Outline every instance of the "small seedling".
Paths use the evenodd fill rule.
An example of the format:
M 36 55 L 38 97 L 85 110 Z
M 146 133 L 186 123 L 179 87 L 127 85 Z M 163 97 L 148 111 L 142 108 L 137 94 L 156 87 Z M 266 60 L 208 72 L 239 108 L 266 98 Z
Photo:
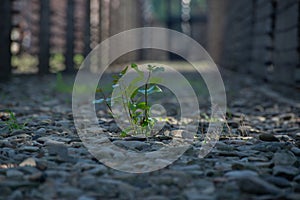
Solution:
M 18 123 L 17 119 L 15 115 L 12 111 L 6 111 L 9 113 L 9 117 L 8 120 L 3 122 L 8 128 L 10 131 L 17 130 L 22 130 L 24 128 L 25 124 L 22 124 Z
M 134 79 L 132 81 L 128 88 L 122 88 L 124 87 L 122 83 L 120 83 L 122 76 L 125 75 L 129 68 L 128 66 L 123 69 L 118 75 L 113 75 L 113 82 L 112 89 L 119 89 L 120 93 L 117 97 L 114 97 L 113 101 L 117 104 L 122 105 L 127 115 L 130 126 L 121 132 L 120 136 L 125 137 L 132 134 L 137 135 L 142 134 L 148 137 L 151 133 L 151 131 L 157 121 L 157 119 L 150 117 L 149 112 L 150 112 L 149 95 L 162 92 L 162 89 L 158 86 L 159 80 L 151 77 L 155 73 L 164 71 L 164 67 L 159 67 L 148 65 L 147 70 L 147 78 L 143 86 L 134 90 L 136 83 L 144 79 L 144 72 L 135 64 L 131 64 L 130 68 L 136 72 L 138 76 Z M 94 101 L 94 103 L 105 103 L 109 110 L 111 114 L 115 116 L 111 107 L 112 97 L 107 97 L 101 88 L 98 88 L 96 92 L 101 94 L 102 98 Z

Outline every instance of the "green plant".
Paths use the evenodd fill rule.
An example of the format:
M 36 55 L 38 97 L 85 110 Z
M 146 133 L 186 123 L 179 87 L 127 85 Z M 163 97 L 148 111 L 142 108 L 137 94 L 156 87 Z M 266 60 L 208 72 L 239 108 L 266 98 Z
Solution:
M 9 113 L 9 117 L 7 121 L 4 121 L 4 124 L 8 127 L 10 131 L 17 130 L 22 130 L 24 128 L 25 124 L 22 124 L 18 123 L 17 119 L 15 115 L 12 111 L 8 110 L 10 111 L 6 111 Z
M 51 72 L 56 73 L 63 70 L 65 67 L 65 63 L 64 65 L 65 59 L 65 58 L 63 54 L 61 53 L 55 53 L 51 55 L 50 59 L 49 63 L 50 61 L 50 68 Z
M 152 77 L 154 73 L 165 71 L 163 67 L 159 67 L 148 65 L 146 71 L 146 80 L 142 87 L 136 88 L 137 83 L 145 80 L 143 71 L 139 69 L 138 65 L 133 64 L 129 67 L 135 71 L 137 75 L 130 83 L 126 88 L 125 88 L 121 78 L 125 75 L 129 68 L 128 66 L 123 69 L 118 75 L 113 75 L 113 83 L 112 88 L 119 91 L 118 95 L 112 99 L 112 97 L 107 97 L 101 88 L 97 88 L 97 92 L 101 94 L 102 98 L 94 101 L 94 103 L 105 103 L 112 115 L 114 115 L 111 105 L 112 100 L 117 104 L 122 106 L 127 115 L 130 126 L 121 132 L 120 136 L 124 137 L 131 134 L 137 135 L 142 134 L 146 136 L 146 137 L 150 135 L 153 127 L 157 121 L 157 119 L 150 117 L 149 112 L 150 112 L 149 95 L 162 92 L 162 89 L 158 86 L 160 79 L 156 77 Z
M 63 77 L 62 72 L 61 74 L 60 72 L 56 74 L 56 82 L 54 87 L 56 91 L 63 93 L 71 93 L 73 88 L 72 85 L 68 84 L 63 80 Z
M 75 54 L 73 59 L 74 63 L 75 64 L 78 69 L 79 67 L 84 60 L 84 56 L 81 54 Z

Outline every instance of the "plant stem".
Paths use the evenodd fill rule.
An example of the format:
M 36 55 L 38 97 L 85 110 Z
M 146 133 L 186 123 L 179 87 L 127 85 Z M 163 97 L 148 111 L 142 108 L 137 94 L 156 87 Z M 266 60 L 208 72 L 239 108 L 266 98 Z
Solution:
M 104 99 L 104 101 L 106 105 L 112 114 L 113 114 L 113 112 L 110 105 L 108 104 L 106 100 L 107 98 L 105 94 L 104 93 L 100 87 L 100 92 Z
M 129 118 L 128 115 L 127 115 L 129 122 L 131 125 L 131 127 L 135 130 L 133 130 L 136 135 L 137 133 L 136 128 L 134 123 L 132 119 L 133 119 L 131 111 L 128 105 L 128 101 L 129 99 L 127 94 L 126 89 L 124 89 L 124 93 L 122 93 L 122 99 L 123 107 L 126 113 L 127 112 L 129 115 Z M 120 89 L 122 90 L 121 83 L 120 85 Z
M 148 108 L 147 110 L 148 104 L 148 96 L 147 92 L 148 88 L 148 83 L 151 75 L 151 71 L 150 70 L 148 76 L 145 86 L 145 92 L 144 96 L 146 109 L 144 111 L 144 115 L 143 122 L 148 121 Z

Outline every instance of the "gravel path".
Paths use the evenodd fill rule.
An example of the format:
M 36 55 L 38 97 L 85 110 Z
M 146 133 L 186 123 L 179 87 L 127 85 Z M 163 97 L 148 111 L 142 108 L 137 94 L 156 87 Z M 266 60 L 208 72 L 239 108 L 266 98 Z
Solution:
M 104 199 L 145 199 L 149 200 L 180 199 L 269 199 L 300 199 L 300 108 L 289 101 L 282 101 L 264 93 L 261 89 L 262 84 L 253 79 L 245 80 L 233 73 L 226 72 L 223 76 L 227 90 L 228 102 L 228 110 L 227 117 L 228 123 L 214 149 L 203 159 L 197 158 L 197 147 L 194 145 L 175 162 L 167 167 L 158 171 L 142 174 L 132 174 L 118 171 L 107 167 L 94 158 L 83 145 L 76 132 L 73 121 L 71 106 L 71 95 L 66 88 L 55 89 L 55 76 L 51 75 L 42 78 L 34 77 L 14 77 L 8 84 L 0 83 L 0 199 L 76 199 L 81 200 Z M 160 145 L 152 145 L 145 141 L 134 141 L 117 140 L 113 142 L 126 149 L 141 151 L 155 150 Z M 118 127 L 107 117 L 100 120 L 102 128 L 108 133 L 119 132 Z M 14 111 L 20 129 L 12 127 L 13 121 L 7 110 Z M 204 117 L 200 124 L 204 130 L 208 123 Z M 156 142 L 163 145 L 165 139 Z M 72 76 L 64 78 L 72 80 Z

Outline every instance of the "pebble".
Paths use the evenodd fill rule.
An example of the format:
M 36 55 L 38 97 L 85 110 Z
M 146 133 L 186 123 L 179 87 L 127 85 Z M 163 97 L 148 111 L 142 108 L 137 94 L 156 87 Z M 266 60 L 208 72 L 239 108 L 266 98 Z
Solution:
M 237 171 L 232 171 L 225 173 L 225 175 L 224 176 L 235 179 L 235 178 L 239 178 L 253 176 L 258 176 L 257 172 L 249 170 L 235 170 Z
M 8 198 L 8 199 L 13 200 L 22 200 L 23 199 L 23 195 L 21 191 L 19 190 L 17 190 L 13 192 Z
M 20 179 L 23 178 L 23 174 L 24 175 L 21 171 L 14 169 L 10 169 L 6 171 L 6 176 L 9 178 L 16 178 Z
M 299 174 L 299 168 L 294 167 L 290 166 L 282 166 L 278 165 L 273 168 L 273 175 L 277 176 L 281 176 L 287 178 L 288 180 L 292 180 L 295 176 Z
M 38 172 L 27 176 L 26 178 L 30 181 L 44 182 L 46 179 L 47 175 L 45 173 L 41 172 Z
M 263 141 L 274 142 L 275 141 L 279 141 L 278 137 L 277 139 L 273 134 L 265 133 L 263 133 L 259 135 L 259 139 Z
M 296 156 L 300 156 L 300 148 L 294 147 L 292 147 L 291 150 Z
M 112 143 L 118 146 L 133 150 L 140 150 L 138 151 L 146 150 L 150 148 L 150 144 L 144 142 L 138 141 L 129 141 L 117 140 Z
M 1 127 L 0 130 L 0 136 L 9 136 L 10 131 L 8 127 L 7 126 L 5 127 Z
M 293 153 L 289 151 L 285 150 L 281 151 L 274 153 L 272 161 L 273 161 L 275 165 L 286 165 L 290 166 L 294 164 L 297 160 L 297 159 Z
M 300 140 L 300 132 L 296 133 L 295 134 L 295 138 L 296 140 Z
M 265 152 L 275 152 L 284 148 L 285 146 L 285 144 L 284 143 L 276 142 L 262 142 L 260 143 L 252 145 L 254 146 L 249 147 L 254 150 Z
M 173 130 L 172 132 L 171 130 L 170 136 L 177 138 L 188 139 L 194 139 L 194 134 L 191 133 L 183 130 Z
M 39 128 L 36 132 L 35 130 L 35 134 L 40 136 L 44 136 L 46 133 L 46 129 L 44 128 Z
M 106 167 L 102 165 L 99 165 L 94 168 L 90 170 L 87 171 L 93 175 L 97 175 L 97 176 L 105 174 L 107 171 L 107 167 Z
M 202 192 L 200 191 L 199 190 L 195 188 L 190 188 L 192 189 L 188 189 L 184 191 L 185 198 L 191 200 L 212 200 L 216 198 L 215 195 L 211 194 L 207 195 L 207 194 L 200 193 Z
M 254 194 L 277 194 L 281 193 L 281 190 L 277 187 L 271 184 L 257 176 L 243 176 L 245 177 L 240 177 L 237 179 L 239 184 L 240 189 L 244 192 Z
M 154 196 L 145 197 L 145 200 L 170 200 L 168 198 L 163 196 L 156 195 Z
M 90 197 L 85 195 L 81 195 L 77 200 L 96 200 L 96 198 Z
M 0 88 L 10 96 L 1 102 L 0 108 L 10 108 L 17 112 L 18 121 L 22 123 L 29 119 L 34 119 L 26 123 L 24 129 L 9 131 L 6 125 L 2 124 L 0 118 L 0 199 L 72 199 L 83 200 L 106 199 L 142 199 L 153 200 L 176 199 L 256 199 L 260 200 L 271 199 L 300 199 L 300 139 L 298 114 L 300 110 L 268 98 L 251 87 L 243 88 L 240 84 L 235 85 L 237 93 L 243 98 L 236 98 L 239 107 L 233 107 L 229 100 L 229 106 L 232 116 L 228 116 L 227 122 L 231 130 L 230 134 L 226 127 L 223 131 L 224 136 L 206 157 L 199 159 L 199 152 L 203 144 L 200 140 L 205 136 L 209 123 L 202 120 L 195 139 L 192 134 L 179 130 L 179 118 L 169 117 L 162 132 L 150 138 L 142 137 L 133 137 L 119 138 L 119 129 L 112 118 L 103 110 L 98 111 L 100 128 L 89 128 L 93 134 L 106 134 L 109 138 L 91 138 L 95 144 L 94 149 L 102 149 L 96 154 L 97 158 L 113 158 L 110 164 L 120 165 L 127 151 L 149 152 L 155 151 L 160 148 L 167 147 L 172 140 L 187 139 L 193 141 L 192 147 L 177 160 L 171 164 L 162 159 L 168 166 L 155 172 L 133 174 L 115 170 L 106 166 L 94 157 L 83 144 L 78 136 L 73 123 L 71 105 L 65 103 L 66 99 L 71 99 L 71 94 L 61 94 L 44 104 L 43 94 L 52 94 L 52 88 L 47 84 L 56 80 L 50 78 L 46 83 L 41 79 L 35 80 L 34 76 L 27 80 L 22 77 L 13 77 L 12 82 Z M 141 162 L 131 164 L 145 170 L 149 164 L 147 157 Z M 122 150 L 118 151 L 104 147 L 109 140 Z M 130 163 L 123 168 L 129 171 L 132 167 Z M 184 123 L 189 124 L 192 119 L 184 118 Z M 203 111 L 209 115 L 209 108 L 203 107 Z M 27 101 L 24 97 L 25 93 L 29 97 Z M 174 104 L 171 109 L 179 107 Z M 166 111 L 170 110 L 167 104 Z
M 58 188 L 58 190 L 57 191 L 59 196 L 61 197 L 65 197 L 69 199 L 73 198 L 74 199 L 79 196 L 79 195 L 83 193 L 82 190 L 75 187 L 69 186 L 65 186 L 67 187 Z
M 300 183 L 300 174 L 296 176 L 295 176 L 293 180 L 294 181 Z
M 25 146 L 19 149 L 22 151 L 33 152 L 37 152 L 39 149 L 39 147 L 33 146 Z
M 64 128 L 69 128 L 70 122 L 69 120 L 59 120 L 61 121 L 56 121 L 55 124 L 56 126 Z
M 286 179 L 282 177 L 268 176 L 269 177 L 265 178 L 265 180 L 279 187 L 280 188 L 284 188 L 289 187 L 293 186 L 291 185 L 293 184 Z
M 36 167 L 37 163 L 36 165 L 36 162 L 34 158 L 28 158 L 26 159 L 19 164 L 19 166 L 23 167 L 26 166 Z

